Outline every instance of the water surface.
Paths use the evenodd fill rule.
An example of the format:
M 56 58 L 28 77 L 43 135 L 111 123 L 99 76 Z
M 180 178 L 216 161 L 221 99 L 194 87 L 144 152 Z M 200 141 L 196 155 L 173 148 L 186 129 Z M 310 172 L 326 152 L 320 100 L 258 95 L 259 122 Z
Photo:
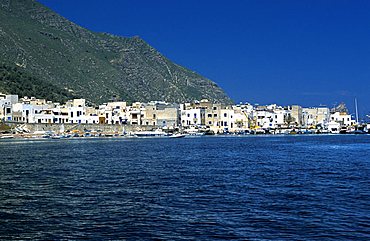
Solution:
M 170 139 L 94 139 L 30 141 L 14 140 L 0 141 L 0 240 L 29 239 L 59 240 L 64 239 L 125 240 L 352 240 L 370 240 L 370 136 L 349 136 L 281 136 L 213 137 Z

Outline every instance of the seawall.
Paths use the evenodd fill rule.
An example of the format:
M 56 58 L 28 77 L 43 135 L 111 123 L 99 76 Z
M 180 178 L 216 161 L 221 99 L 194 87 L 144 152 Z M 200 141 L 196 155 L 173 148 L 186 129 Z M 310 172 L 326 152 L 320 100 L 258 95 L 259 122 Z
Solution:
M 83 132 L 88 130 L 93 131 L 97 131 L 105 133 L 121 133 L 126 132 L 126 133 L 143 130 L 143 131 L 156 129 L 158 127 L 152 126 L 126 125 L 119 125 L 97 124 L 28 124 L 17 124 L 13 123 L 9 125 L 13 128 L 20 127 L 25 130 L 29 130 L 31 133 L 37 131 L 48 131 L 59 132 L 64 129 L 64 132 L 77 130 Z

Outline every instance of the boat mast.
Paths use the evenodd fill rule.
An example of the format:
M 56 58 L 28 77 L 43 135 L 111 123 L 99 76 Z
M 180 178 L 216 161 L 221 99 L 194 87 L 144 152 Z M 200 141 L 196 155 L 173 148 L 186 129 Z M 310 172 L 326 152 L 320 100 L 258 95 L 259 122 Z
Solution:
M 356 118 L 356 124 L 358 124 L 359 123 L 358 118 L 358 109 L 357 102 L 357 98 L 355 98 L 355 104 Z

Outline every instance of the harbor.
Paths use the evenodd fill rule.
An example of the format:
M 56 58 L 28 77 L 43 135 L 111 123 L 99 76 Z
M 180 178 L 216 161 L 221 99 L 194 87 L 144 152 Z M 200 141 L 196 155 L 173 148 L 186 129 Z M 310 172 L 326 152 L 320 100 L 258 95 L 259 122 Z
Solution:
M 355 135 L 370 134 L 369 130 L 365 126 L 360 129 L 354 128 L 347 131 L 340 131 L 333 133 L 328 131 L 307 129 L 281 129 L 272 131 L 262 130 L 254 130 L 239 132 L 227 133 L 229 132 L 219 133 L 215 134 L 208 129 L 196 128 L 198 129 L 184 129 L 178 128 L 169 130 L 167 129 L 154 129 L 153 127 L 127 126 L 97 125 L 80 125 L 50 124 L 52 125 L 39 124 L 27 125 L 23 124 L 21 125 L 9 125 L 14 127 L 6 130 L 0 131 L 0 140 L 13 139 L 54 139 L 99 138 L 172 138 L 212 136 L 232 136 L 263 135 L 267 136 L 286 135 L 348 135 L 350 134 Z
M 88 104 L 85 99 L 72 99 L 63 104 L 33 97 L 24 97 L 20 98 L 16 95 L 8 95 L 0 94 L 0 137 L 5 139 L 11 136 L 18 138 L 30 138 L 49 137 L 59 138 L 82 137 L 141 137 L 178 135 L 191 136 L 214 135 L 289 135 L 312 134 L 368 134 L 370 129 L 370 120 L 369 115 L 360 119 L 356 99 L 355 103 L 355 114 L 350 114 L 344 102 L 332 108 L 323 106 L 315 107 L 304 107 L 297 105 L 281 106 L 276 104 L 262 105 L 253 105 L 249 103 L 243 103 L 228 105 L 212 102 L 206 99 L 183 103 L 170 103 L 163 101 L 137 102 L 130 103 L 123 101 L 113 101 L 98 105 Z M 156 133 L 147 133 L 152 132 L 163 132 L 162 134 Z

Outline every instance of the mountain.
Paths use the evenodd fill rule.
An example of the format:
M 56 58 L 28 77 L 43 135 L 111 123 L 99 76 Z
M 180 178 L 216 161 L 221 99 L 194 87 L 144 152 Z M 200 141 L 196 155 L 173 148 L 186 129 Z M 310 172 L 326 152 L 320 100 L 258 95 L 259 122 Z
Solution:
M 84 98 L 94 103 L 106 102 L 114 97 L 120 99 L 128 101 L 139 101 L 162 100 L 170 102 L 182 102 L 205 98 L 216 102 L 231 103 L 230 99 L 221 88 L 211 81 L 194 72 L 172 62 L 139 37 L 120 37 L 104 33 L 96 33 L 83 28 L 73 23 L 34 0 L 0 0 L 0 91 L 26 94 L 30 95 L 39 89 L 46 89 L 42 86 L 47 86 L 56 93 L 50 95 L 49 91 L 43 91 L 43 97 L 48 94 L 56 101 L 61 101 L 72 96 Z M 29 87 L 22 86 L 26 78 Z

